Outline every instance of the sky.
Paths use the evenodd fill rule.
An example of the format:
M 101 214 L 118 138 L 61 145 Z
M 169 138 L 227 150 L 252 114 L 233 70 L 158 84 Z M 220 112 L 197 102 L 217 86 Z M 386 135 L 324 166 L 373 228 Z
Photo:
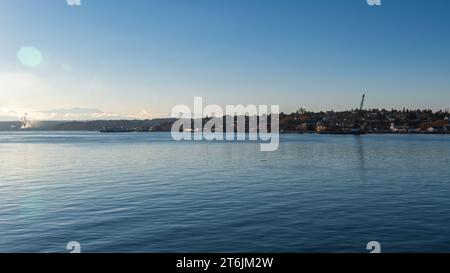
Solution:
M 0 120 L 16 120 L 26 112 L 35 119 L 81 119 L 152 118 L 169 116 L 172 108 L 179 104 L 193 105 L 194 97 L 202 97 L 205 104 L 280 105 L 280 111 L 293 112 L 302 107 L 313 111 L 326 110 L 345 110 L 358 107 L 362 94 L 366 93 L 366 108 L 429 108 L 434 110 L 447 109 L 450 105 L 450 0 L 381 0 L 381 6 L 369 6 L 365 0 L 89 0 L 81 0 L 81 6 L 69 6 L 66 0 L 1 0 L 0 5 Z

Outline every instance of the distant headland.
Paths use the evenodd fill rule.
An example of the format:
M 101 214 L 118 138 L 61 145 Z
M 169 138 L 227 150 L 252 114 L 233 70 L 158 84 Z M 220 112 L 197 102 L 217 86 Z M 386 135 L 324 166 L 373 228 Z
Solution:
M 372 109 L 367 110 L 331 111 L 312 112 L 301 108 L 296 112 L 289 114 L 279 113 L 280 133 L 316 133 L 345 134 L 357 131 L 363 133 L 398 133 L 431 134 L 450 134 L 449 111 L 415 110 L 404 109 L 400 110 Z M 81 121 L 32 121 L 23 118 L 18 121 L 6 121 L 0 122 L 0 131 L 86 131 L 119 132 L 169 132 L 176 119 L 170 118 L 164 118 L 148 120 L 103 120 Z M 206 122 L 212 118 L 204 118 L 202 122 Z M 252 130 L 246 121 L 247 126 L 246 130 Z M 253 117 L 246 116 L 246 120 Z M 196 128 L 188 128 L 194 130 Z

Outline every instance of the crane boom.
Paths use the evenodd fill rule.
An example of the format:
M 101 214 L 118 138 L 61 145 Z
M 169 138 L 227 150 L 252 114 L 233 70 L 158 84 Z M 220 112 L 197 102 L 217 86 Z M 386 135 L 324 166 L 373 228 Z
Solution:
M 360 110 L 359 108 L 360 112 L 361 112 L 363 108 L 365 99 L 365 94 L 363 94 L 360 106 Z

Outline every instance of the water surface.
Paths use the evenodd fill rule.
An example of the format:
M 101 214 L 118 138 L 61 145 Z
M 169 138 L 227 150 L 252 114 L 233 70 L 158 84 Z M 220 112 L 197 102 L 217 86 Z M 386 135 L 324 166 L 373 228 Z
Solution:
M 0 252 L 66 252 L 65 245 L 70 241 L 81 242 L 83 252 L 367 252 L 365 248 L 368 241 L 380 241 L 383 252 L 450 252 L 450 136 L 426 135 L 368 135 L 364 136 L 282 135 L 279 151 L 266 153 L 260 152 L 258 143 L 246 142 L 173 142 L 168 133 L 103 134 L 91 132 L 0 132 Z

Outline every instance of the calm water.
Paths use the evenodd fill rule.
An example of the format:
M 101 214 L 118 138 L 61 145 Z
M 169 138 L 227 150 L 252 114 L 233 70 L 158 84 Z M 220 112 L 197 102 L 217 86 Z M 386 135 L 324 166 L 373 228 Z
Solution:
M 278 152 L 261 153 L 257 143 L 215 142 L 172 142 L 169 133 L 118 134 L 47 132 L 0 132 L 0 252 L 67 252 L 65 247 L 68 241 L 80 241 L 83 252 L 366 252 L 367 241 L 380 241 L 383 252 L 450 252 L 450 136 L 419 135 L 415 136 L 374 135 L 362 136 L 283 135 Z

